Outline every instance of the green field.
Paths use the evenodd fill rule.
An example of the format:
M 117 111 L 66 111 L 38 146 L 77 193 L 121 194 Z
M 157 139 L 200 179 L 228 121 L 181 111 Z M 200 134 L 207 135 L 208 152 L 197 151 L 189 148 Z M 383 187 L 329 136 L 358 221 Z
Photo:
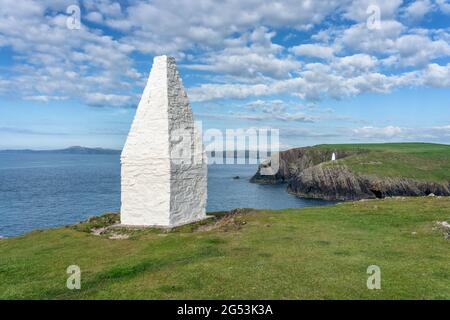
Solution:
M 327 165 L 345 165 L 355 172 L 363 174 L 373 175 L 381 177 L 396 177 L 439 182 L 450 182 L 450 145 L 419 143 L 392 143 L 390 144 L 352 144 L 330 145 L 320 145 L 316 147 L 337 150 L 352 150 L 362 152 L 357 154 Z
M 126 240 L 109 240 L 108 235 L 96 236 L 89 233 L 90 228 L 96 224 L 101 227 L 107 219 L 118 219 L 113 215 L 75 226 L 33 232 L 21 237 L 0 240 L 0 299 L 173 299 L 177 298 L 186 299 L 450 299 L 450 240 L 444 240 L 443 231 L 436 228 L 436 221 L 450 221 L 450 198 L 422 198 L 391 199 L 350 202 L 327 207 L 275 211 L 263 210 L 258 211 L 250 210 L 209 220 L 205 223 L 181 227 L 170 232 L 153 229 L 127 231 L 131 237 Z M 66 267 L 74 264 L 80 266 L 82 273 L 82 289 L 71 291 L 66 288 Z M 369 265 L 377 265 L 381 268 L 382 290 L 368 290 L 366 286 L 367 277 L 366 270 Z

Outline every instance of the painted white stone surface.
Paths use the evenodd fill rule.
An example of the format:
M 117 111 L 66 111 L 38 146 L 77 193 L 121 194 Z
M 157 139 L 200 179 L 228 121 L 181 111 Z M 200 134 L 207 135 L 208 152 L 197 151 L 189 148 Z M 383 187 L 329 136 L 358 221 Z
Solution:
M 121 223 L 125 225 L 144 226 L 157 226 L 172 227 L 200 220 L 206 218 L 205 212 L 207 196 L 207 162 L 200 134 L 195 125 L 191 108 L 176 67 L 175 59 L 167 56 L 159 56 L 154 58 L 153 66 L 148 81 L 141 98 L 124 148 L 121 157 Z

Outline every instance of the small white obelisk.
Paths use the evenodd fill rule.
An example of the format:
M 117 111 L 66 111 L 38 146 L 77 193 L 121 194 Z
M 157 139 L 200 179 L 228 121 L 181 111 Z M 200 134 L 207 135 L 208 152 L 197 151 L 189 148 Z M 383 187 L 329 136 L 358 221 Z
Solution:
M 336 161 L 336 153 L 333 152 L 331 161 Z
M 157 226 L 172 227 L 200 220 L 206 218 L 205 210 L 207 195 L 207 165 L 206 154 L 203 149 L 201 137 L 195 125 L 191 108 L 176 67 L 175 59 L 167 56 L 156 56 L 154 60 L 152 69 L 141 99 L 121 156 L 121 223 L 125 225 L 144 226 Z

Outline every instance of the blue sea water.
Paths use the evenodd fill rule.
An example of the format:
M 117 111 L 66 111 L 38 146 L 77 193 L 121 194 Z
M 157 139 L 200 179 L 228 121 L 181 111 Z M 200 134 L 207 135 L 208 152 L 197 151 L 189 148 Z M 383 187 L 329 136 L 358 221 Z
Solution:
M 94 215 L 98 215 L 110 211 L 118 211 L 120 207 L 120 164 L 118 155 L 86 155 L 39 153 L 33 154 L 5 153 L 0 155 L 0 236 L 7 237 L 20 235 L 35 229 L 42 229 L 75 223 Z M 248 181 L 256 171 L 257 165 L 209 165 L 208 170 L 208 198 L 207 211 L 221 211 L 245 207 L 278 209 L 325 205 L 331 202 L 298 198 L 287 193 L 285 184 L 274 186 L 253 184 Z M 232 178 L 240 175 L 240 179 Z

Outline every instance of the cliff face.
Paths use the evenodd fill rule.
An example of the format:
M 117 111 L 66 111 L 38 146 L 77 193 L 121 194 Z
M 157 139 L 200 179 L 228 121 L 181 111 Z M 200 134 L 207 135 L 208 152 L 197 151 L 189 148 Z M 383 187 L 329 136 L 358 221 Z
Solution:
M 278 154 L 274 155 L 275 157 L 279 155 L 279 169 L 275 175 L 261 175 L 262 168 L 266 168 L 272 165 L 273 160 L 268 160 L 261 164 L 256 174 L 249 180 L 254 183 L 267 184 L 275 184 L 287 182 L 296 177 L 306 169 L 331 160 L 333 152 L 332 150 L 320 149 L 312 147 L 306 147 L 304 148 L 297 148 L 283 151 Z M 339 151 L 335 151 L 337 159 L 342 159 L 357 152 Z
M 398 196 L 425 196 L 432 193 L 438 196 L 450 196 L 450 185 L 441 183 L 412 180 L 414 179 L 380 177 L 356 174 L 350 170 L 345 166 L 328 166 L 321 164 L 316 166 L 308 168 L 290 180 L 288 184 L 288 191 L 301 197 L 316 198 L 331 200 L 353 200 L 379 198 Z
M 260 183 L 280 183 L 287 182 L 287 191 L 301 197 L 334 200 L 353 200 L 377 198 L 396 196 L 425 196 L 431 194 L 439 196 L 450 196 L 450 183 L 442 183 L 422 181 L 404 178 L 394 178 L 357 174 L 344 165 L 336 164 L 330 164 L 332 150 L 310 147 L 289 150 L 280 153 L 280 169 L 275 176 L 264 176 L 260 174 L 262 166 L 270 166 L 270 162 L 261 165 L 251 182 Z M 364 151 L 336 151 L 338 160 Z

